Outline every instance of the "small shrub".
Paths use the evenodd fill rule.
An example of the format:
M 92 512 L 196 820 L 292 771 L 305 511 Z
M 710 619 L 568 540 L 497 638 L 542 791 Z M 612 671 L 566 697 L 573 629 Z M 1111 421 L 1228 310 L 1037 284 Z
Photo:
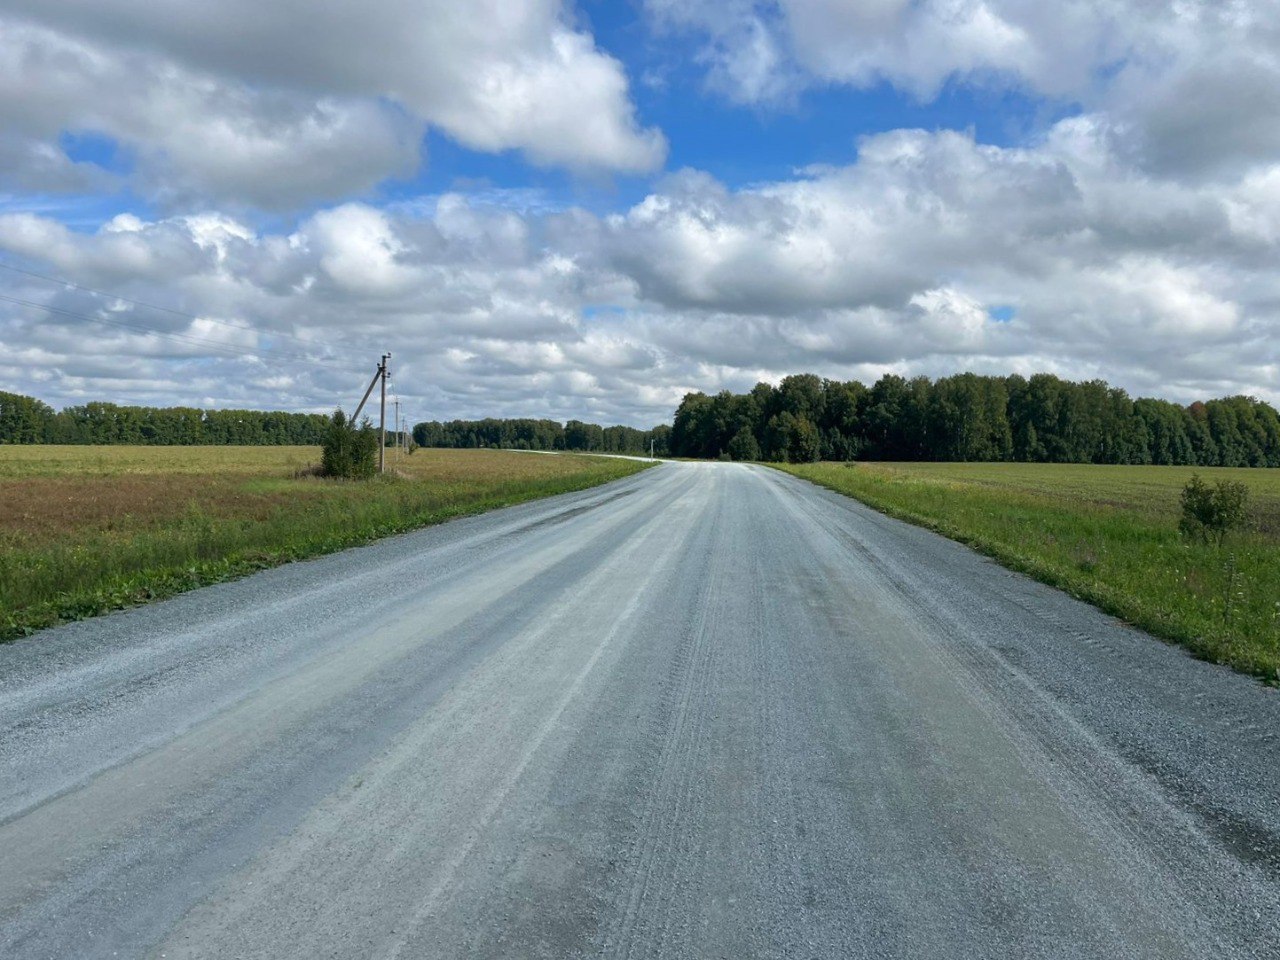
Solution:
M 378 439 L 376 431 L 367 425 L 358 426 L 348 421 L 341 409 L 335 411 L 327 430 L 322 447 L 321 471 L 324 476 L 346 479 L 367 479 L 373 477 L 377 468 Z
M 1241 482 L 1220 480 L 1212 487 L 1197 475 L 1193 475 L 1184 488 L 1181 497 L 1182 512 L 1179 528 L 1184 535 L 1220 545 L 1228 533 L 1243 526 L 1245 522 L 1249 488 Z

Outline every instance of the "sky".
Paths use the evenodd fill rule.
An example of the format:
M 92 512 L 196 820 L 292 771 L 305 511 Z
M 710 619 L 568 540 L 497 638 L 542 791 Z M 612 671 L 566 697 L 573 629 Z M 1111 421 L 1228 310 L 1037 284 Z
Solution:
M 323 411 L 355 406 L 382 352 L 392 353 L 392 390 L 412 420 L 541 415 L 645 426 L 667 420 L 686 391 L 741 390 L 800 371 L 870 383 L 883 374 L 1054 373 L 1182 401 L 1241 393 L 1280 402 L 1280 0 L 580 0 L 305 0 L 0 0 L 0 386 L 60 406 L 88 401 Z

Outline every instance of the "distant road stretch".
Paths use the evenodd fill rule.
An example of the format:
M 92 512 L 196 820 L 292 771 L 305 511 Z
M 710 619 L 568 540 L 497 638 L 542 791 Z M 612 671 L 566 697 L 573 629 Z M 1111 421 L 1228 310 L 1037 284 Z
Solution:
M 669 463 L 608 486 L 464 520 L 0 646 L 0 957 L 503 958 L 1226 958 L 1280 956 L 1280 696 L 1254 681 L 1202 663 L 940 538 L 764 467 Z

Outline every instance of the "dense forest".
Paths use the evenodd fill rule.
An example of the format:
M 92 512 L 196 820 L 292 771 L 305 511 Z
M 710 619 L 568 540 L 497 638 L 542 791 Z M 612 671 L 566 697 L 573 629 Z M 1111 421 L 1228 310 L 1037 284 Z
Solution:
M 642 430 L 620 425 L 607 427 L 575 420 L 562 424 L 557 421 L 544 419 L 486 419 L 477 421 L 457 420 L 443 423 L 435 421 L 420 423 L 413 428 L 413 439 L 421 447 L 465 448 L 494 447 L 510 449 L 547 450 L 648 454 L 652 440 L 654 452 L 661 456 L 669 453 L 670 426 L 661 425 L 650 430 Z
M 322 415 L 244 410 L 206 410 L 185 407 L 159 408 L 93 402 L 56 411 L 36 398 L 0 391 L 0 443 L 35 444 L 251 445 L 321 444 L 331 417 Z M 550 420 L 517 419 L 418 423 L 412 433 L 419 446 L 468 448 L 495 447 L 518 449 L 637 453 L 649 453 L 651 438 L 657 453 L 666 455 L 671 428 L 665 424 L 647 432 L 626 426 L 603 426 L 572 420 L 565 424 Z
M 858 382 L 838 382 L 807 374 L 786 377 L 777 387 L 762 382 L 747 393 L 687 394 L 679 405 L 670 437 L 670 452 L 676 456 L 778 461 L 853 460 L 1019 461 L 1173 465 L 1280 466 L 1280 416 L 1270 405 L 1242 396 L 1181 405 L 1158 399 L 1131 399 L 1126 392 L 1100 381 L 1068 382 L 1051 375 L 995 377 L 967 373 L 935 380 L 886 375 L 869 388 Z
M 42 401 L 22 395 L 0 392 L 0 443 L 20 443 L 184 445 L 253 445 L 320 444 L 330 418 L 324 415 L 246 410 L 205 410 L 194 408 L 157 408 L 93 402 L 56 411 Z
M 1266 403 L 1240 396 L 1182 405 L 1158 399 L 1136 399 L 1102 381 L 1069 382 L 1050 375 L 995 377 L 967 373 L 935 380 L 887 375 L 870 387 L 803 374 L 786 377 L 777 387 L 762 382 L 747 393 L 687 394 L 678 407 L 673 425 L 649 429 L 536 419 L 495 419 L 418 423 L 412 437 L 420 446 L 645 453 L 686 457 L 784 461 L 855 460 L 1013 461 L 1280 467 L 1280 414 Z M 33 398 L 0 392 L 0 443 L 273 444 L 319 444 L 330 418 L 316 414 L 184 408 L 157 408 L 91 403 L 58 411 Z

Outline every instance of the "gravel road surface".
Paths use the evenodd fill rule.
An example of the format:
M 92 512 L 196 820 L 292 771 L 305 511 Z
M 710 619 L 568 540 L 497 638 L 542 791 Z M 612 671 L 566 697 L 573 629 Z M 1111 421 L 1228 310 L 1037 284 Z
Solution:
M 608 486 L 471 518 L 0 646 L 0 958 L 98 957 L 407 958 L 1193 958 L 1280 957 L 1280 695 L 1251 680 L 1203 663 L 936 536 L 774 471 L 737 464 L 667 464 Z

